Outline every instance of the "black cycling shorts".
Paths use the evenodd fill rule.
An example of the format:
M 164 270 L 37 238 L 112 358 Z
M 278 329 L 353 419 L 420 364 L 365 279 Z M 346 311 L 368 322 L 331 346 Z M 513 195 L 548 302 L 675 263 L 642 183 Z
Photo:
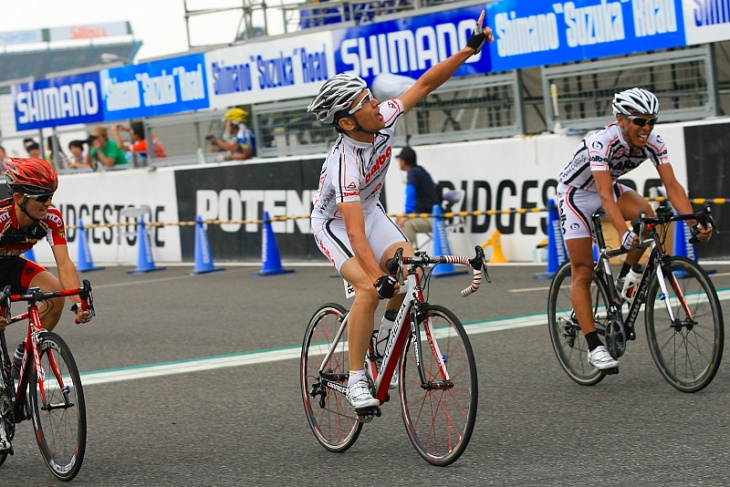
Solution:
M 0 258 L 0 282 L 4 288 L 9 283 L 12 287 L 11 293 L 18 294 L 25 292 L 28 288 L 34 276 L 46 270 L 43 266 L 19 256 L 11 256 L 13 257 Z

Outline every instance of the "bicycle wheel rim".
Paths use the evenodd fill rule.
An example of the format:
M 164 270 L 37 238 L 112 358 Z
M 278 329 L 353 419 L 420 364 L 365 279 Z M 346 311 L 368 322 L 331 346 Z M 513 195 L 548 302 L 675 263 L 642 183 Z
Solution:
M 718 370 L 722 357 L 724 342 L 724 324 L 721 307 L 712 283 L 703 269 L 692 260 L 681 257 L 673 257 L 662 264 L 668 296 L 663 296 L 656 274 L 649 290 L 645 312 L 647 337 L 651 354 L 660 373 L 672 386 L 683 392 L 697 392 L 710 384 Z M 670 306 L 675 320 L 673 324 L 667 311 L 667 302 Z M 679 298 L 675 283 L 684 298 L 684 302 Z
M 570 262 L 566 262 L 556 271 L 551 284 L 548 300 L 548 327 L 552 345 L 559 363 L 567 375 L 579 385 L 590 386 L 597 384 L 605 377 L 605 372 L 594 368 L 588 361 L 588 345 L 574 315 L 570 293 L 572 282 Z M 595 276 L 591 283 L 590 293 L 593 307 L 594 320 L 598 328 L 603 325 L 605 330 L 607 303 L 606 293 Z
M 85 400 L 78 370 L 68 347 L 59 336 L 46 331 L 39 338 L 39 348 L 43 373 L 43 391 L 41 391 L 37 371 L 32 371 L 30 379 L 29 396 L 32 420 L 39 448 L 47 466 L 57 478 L 68 481 L 74 478 L 80 470 L 85 454 L 87 430 Z M 63 387 L 57 378 L 62 377 Z
M 321 387 L 319 368 L 339 328 L 341 320 L 346 312 L 342 306 L 335 304 L 328 304 L 319 309 L 311 319 L 304 338 L 300 362 L 300 378 L 302 398 L 306 417 L 315 437 L 321 445 L 329 451 L 342 452 L 351 447 L 358 437 L 363 425 L 357 418 L 344 393 Z M 349 372 L 349 358 L 346 339 L 343 337 L 326 368 L 327 372 L 340 377 L 339 385 L 346 391 Z M 319 394 L 313 394 L 314 390 Z
M 451 464 L 461 456 L 467 447 L 473 432 L 478 406 L 478 383 L 475 359 L 468 337 L 458 318 L 445 308 L 438 306 L 429 306 L 420 312 L 418 345 L 424 377 L 421 381 L 413 335 L 406 341 L 400 366 L 399 387 L 403 420 L 410 439 L 417 452 L 432 465 L 443 466 Z M 445 362 L 452 385 L 445 387 L 424 387 L 424 384 L 444 383 L 440 368 L 440 362 L 426 336 L 423 324 L 424 320 L 428 321 L 434 331 L 438 350 Z

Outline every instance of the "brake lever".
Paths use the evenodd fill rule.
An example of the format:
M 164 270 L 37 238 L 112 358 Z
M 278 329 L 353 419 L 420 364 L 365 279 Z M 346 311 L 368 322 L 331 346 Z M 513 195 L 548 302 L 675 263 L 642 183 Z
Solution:
M 481 271 L 483 277 L 486 282 L 491 283 L 491 279 L 488 273 L 487 268 L 487 260 L 485 255 L 484 250 L 479 244 L 475 248 L 476 254 L 474 258 L 469 260 L 470 265 L 473 269 Z

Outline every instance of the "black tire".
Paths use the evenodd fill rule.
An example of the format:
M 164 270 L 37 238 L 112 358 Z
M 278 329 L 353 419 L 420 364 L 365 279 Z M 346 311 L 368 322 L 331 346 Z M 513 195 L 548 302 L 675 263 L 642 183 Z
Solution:
M 7 438 L 12 441 L 14 437 L 15 425 L 15 421 L 13 407 L 13 402 L 15 393 L 14 384 L 11 374 L 12 361 L 7 352 L 6 340 L 4 333 L 0 333 L 0 419 L 4 426 Z M 4 463 L 10 452 L 0 453 L 0 466 Z
M 417 452 L 428 462 L 437 466 L 446 466 L 457 460 L 467 448 L 474 429 L 478 404 L 478 384 L 476 362 L 469 339 L 459 319 L 449 310 L 440 306 L 428 305 L 419 313 L 418 336 L 411 334 L 404 344 L 399 373 L 399 388 L 403 420 L 409 437 Z M 437 348 L 432 347 L 427 337 L 426 324 L 433 330 Z M 449 380 L 445 381 L 439 365 L 444 357 Z M 421 371 L 415 356 L 416 348 L 421 354 Z M 433 353 L 434 349 L 440 351 L 440 357 Z M 414 340 L 418 340 L 419 346 L 414 348 Z
M 29 395 L 31 416 L 39 448 L 46 464 L 53 474 L 60 480 L 69 481 L 77 475 L 82 465 L 85 454 L 87 434 L 87 418 L 83 390 L 77 366 L 70 350 L 62 338 L 51 332 L 43 332 L 38 341 L 41 364 L 44 376 L 42 385 L 44 390 L 42 396 L 38 379 L 38 372 L 32 368 L 29 384 Z
M 302 398 L 305 412 L 308 422 L 316 438 L 325 449 L 334 452 L 344 452 L 352 446 L 360 434 L 363 424 L 358 419 L 343 392 L 347 387 L 349 372 L 349 358 L 346 331 L 325 369 L 326 377 L 339 386 L 340 391 L 322 385 L 322 377 L 319 372 L 322 361 L 330 347 L 346 313 L 345 308 L 338 304 L 330 303 L 321 307 L 311 318 L 304 337 L 300 362 L 300 378 Z
M 574 314 L 570 293 L 572 281 L 570 262 L 565 262 L 554 274 L 551 284 L 548 299 L 548 327 L 552 345 L 558 360 L 565 373 L 575 382 L 584 386 L 591 386 L 600 382 L 606 376 L 605 372 L 597 369 L 588 363 L 587 356 L 589 351 L 587 343 Z M 592 301 L 594 318 L 597 328 L 605 329 L 607 318 L 606 313 L 608 301 L 605 285 L 594 275 L 590 292 Z
M 709 385 L 716 374 L 722 359 L 724 340 L 724 323 L 722 309 L 713 284 L 705 271 L 693 260 L 683 257 L 675 256 L 664 261 L 661 268 L 664 274 L 664 281 L 668 294 L 665 299 L 659 283 L 658 275 L 654 276 L 648 291 L 645 312 L 645 319 L 648 342 L 652 357 L 662 376 L 674 387 L 683 392 L 697 392 Z M 671 308 L 674 319 L 673 324 L 667 310 L 667 302 Z M 679 302 L 682 295 L 685 302 Z

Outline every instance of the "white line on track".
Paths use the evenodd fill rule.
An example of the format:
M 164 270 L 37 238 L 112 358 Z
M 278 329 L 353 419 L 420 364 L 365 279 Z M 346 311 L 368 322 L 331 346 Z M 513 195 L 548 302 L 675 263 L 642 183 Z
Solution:
M 255 351 L 180 361 L 82 373 L 81 377 L 83 386 L 98 384 L 102 384 L 137 379 L 144 379 L 186 373 L 204 371 L 294 359 L 299 359 L 301 352 L 301 346 L 271 350 Z M 546 314 L 529 315 L 468 324 L 465 327 L 469 335 L 543 325 L 546 324 Z
M 206 357 L 176 362 L 172 362 L 82 373 L 81 376 L 83 385 L 103 384 L 129 380 L 151 378 L 186 373 L 211 370 L 280 361 L 298 359 L 301 352 L 300 346 L 277 349 L 245 352 L 220 356 Z M 538 314 L 526 315 L 467 324 L 465 326 L 466 330 L 469 335 L 517 329 L 545 325 L 548 317 L 543 313 Z M 718 290 L 718 296 L 721 301 L 730 300 L 730 289 Z

